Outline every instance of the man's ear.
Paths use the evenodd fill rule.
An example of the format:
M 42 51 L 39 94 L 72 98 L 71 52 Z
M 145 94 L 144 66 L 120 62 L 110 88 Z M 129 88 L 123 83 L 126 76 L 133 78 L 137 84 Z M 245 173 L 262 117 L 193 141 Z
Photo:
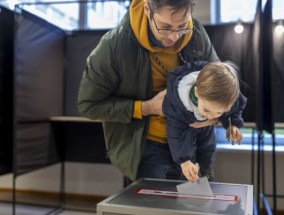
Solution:
M 147 17 L 150 18 L 150 10 L 147 0 L 144 0 L 144 11 Z

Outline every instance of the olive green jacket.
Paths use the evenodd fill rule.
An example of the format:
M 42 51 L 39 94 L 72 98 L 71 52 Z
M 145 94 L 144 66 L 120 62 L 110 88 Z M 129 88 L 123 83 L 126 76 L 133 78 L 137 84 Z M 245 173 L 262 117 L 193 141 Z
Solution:
M 117 167 L 123 174 L 132 180 L 136 179 L 138 168 L 146 139 L 148 124 L 149 120 L 147 116 L 142 119 L 133 119 L 134 100 L 149 100 L 152 96 L 152 80 L 149 54 L 147 50 L 140 46 L 133 33 L 130 24 L 129 16 L 127 13 L 121 24 L 116 28 L 106 33 L 102 38 L 100 42 L 87 59 L 87 65 L 82 77 L 78 97 L 78 109 L 81 115 L 93 120 L 101 120 L 103 124 L 107 153 L 113 165 Z M 195 19 L 194 26 L 194 31 L 191 40 L 181 52 L 182 57 L 188 61 L 202 60 L 207 61 L 214 61 L 219 60 L 203 27 Z M 180 64 L 184 64 L 181 60 Z

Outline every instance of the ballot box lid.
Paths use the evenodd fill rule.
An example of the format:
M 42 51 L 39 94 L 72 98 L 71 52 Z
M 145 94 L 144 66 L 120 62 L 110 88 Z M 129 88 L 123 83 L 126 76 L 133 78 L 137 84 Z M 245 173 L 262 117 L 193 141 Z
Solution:
M 205 214 L 240 215 L 253 215 L 253 186 L 245 184 L 235 184 L 210 182 L 210 186 L 214 195 L 214 198 L 209 198 L 201 196 L 194 196 L 180 195 L 177 191 L 176 186 L 187 181 L 177 180 L 166 180 L 145 178 L 134 182 L 119 192 L 110 196 L 108 198 L 97 204 L 97 215 L 118 215 L 122 214 L 129 215 L 168 215 L 191 214 L 197 214 L 201 215 Z

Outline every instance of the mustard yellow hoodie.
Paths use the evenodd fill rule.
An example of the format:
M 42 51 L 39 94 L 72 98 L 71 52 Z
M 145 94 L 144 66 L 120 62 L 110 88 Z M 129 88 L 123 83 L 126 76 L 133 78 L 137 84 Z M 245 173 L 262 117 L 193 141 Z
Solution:
M 144 12 L 144 0 L 133 0 L 130 6 L 130 20 L 131 26 L 136 37 L 140 44 L 149 51 L 152 73 L 153 96 L 166 88 L 167 71 L 171 70 L 178 66 L 178 54 L 182 49 L 189 41 L 191 37 L 192 33 L 185 35 L 179 39 L 173 47 L 165 48 L 154 46 L 150 44 L 148 33 L 148 27 L 149 23 L 148 18 Z M 156 141 L 163 143 L 167 143 L 166 134 L 166 127 L 165 118 L 162 116 L 150 116 L 150 123 L 147 138 Z M 133 117 L 142 119 L 141 106 L 141 101 L 136 101 L 134 106 L 134 110 Z M 189 27 L 192 27 L 192 19 L 190 19 Z M 166 69 L 166 70 L 162 68 L 163 65 Z M 156 58 L 154 54 L 154 53 L 156 53 Z

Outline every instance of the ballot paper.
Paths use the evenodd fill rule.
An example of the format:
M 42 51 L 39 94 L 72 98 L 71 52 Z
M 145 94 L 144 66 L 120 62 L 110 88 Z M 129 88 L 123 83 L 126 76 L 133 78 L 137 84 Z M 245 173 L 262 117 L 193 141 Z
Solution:
M 201 178 L 200 178 L 194 182 L 192 182 L 188 181 L 188 182 L 177 185 L 177 190 L 179 194 L 185 194 L 195 196 L 199 196 L 214 197 L 212 190 L 209 184 L 208 179 L 207 177 L 203 177 Z

